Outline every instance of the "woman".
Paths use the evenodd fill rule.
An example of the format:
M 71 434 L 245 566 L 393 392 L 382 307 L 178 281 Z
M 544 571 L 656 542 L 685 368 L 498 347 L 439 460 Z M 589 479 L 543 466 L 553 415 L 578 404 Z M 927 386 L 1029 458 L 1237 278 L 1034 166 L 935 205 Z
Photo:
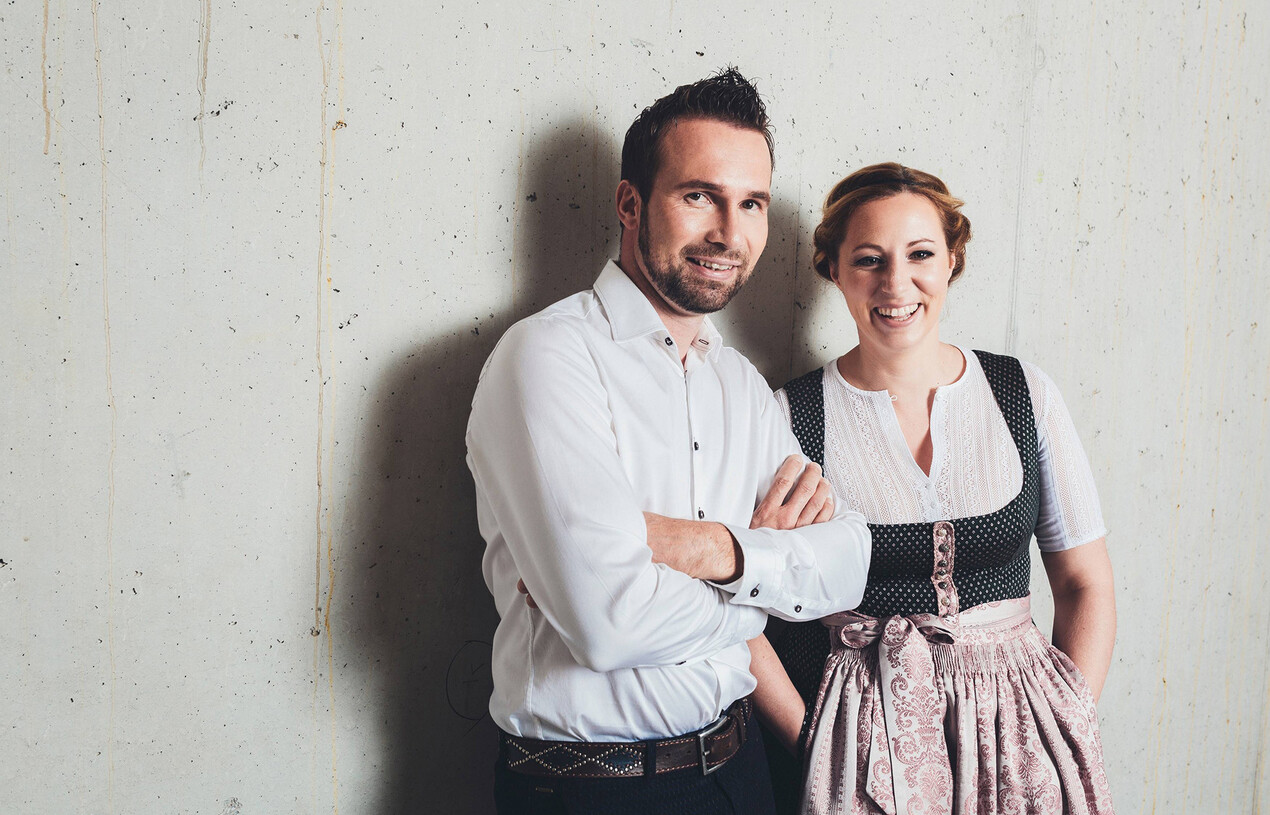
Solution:
M 805 755 L 802 812 L 903 813 L 1111 812 L 1094 707 L 1109 666 L 1115 628 L 1113 581 L 1093 476 L 1054 382 L 1034 366 L 1007 357 L 968 351 L 940 340 L 939 317 L 950 284 L 963 271 L 970 224 L 939 178 L 895 164 L 878 164 L 844 178 L 829 195 L 815 237 L 815 269 L 841 291 L 858 329 L 859 344 L 832 363 L 790 383 L 777 395 L 808 456 L 820 460 L 840 497 L 872 521 L 873 555 L 865 597 L 859 609 L 774 633 L 751 643 L 760 715 L 786 746 Z M 1032 623 L 1029 610 L 1029 543 L 1035 533 L 1055 600 L 1053 647 Z

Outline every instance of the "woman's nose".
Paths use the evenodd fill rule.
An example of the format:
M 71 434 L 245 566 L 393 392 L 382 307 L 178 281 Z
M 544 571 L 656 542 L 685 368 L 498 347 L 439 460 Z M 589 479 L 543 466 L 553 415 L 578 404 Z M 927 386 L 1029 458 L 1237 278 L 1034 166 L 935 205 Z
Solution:
M 882 266 L 879 271 L 883 279 L 882 284 L 883 289 L 888 292 L 897 292 L 902 290 L 908 281 L 908 277 L 904 273 L 902 266 L 889 259 Z

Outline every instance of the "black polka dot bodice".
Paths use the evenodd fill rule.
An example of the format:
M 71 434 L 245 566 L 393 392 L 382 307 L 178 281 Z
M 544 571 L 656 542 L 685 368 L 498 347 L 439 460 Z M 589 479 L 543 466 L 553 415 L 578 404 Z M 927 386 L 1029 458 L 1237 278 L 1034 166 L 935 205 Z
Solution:
M 868 524 L 872 534 L 872 555 L 866 589 L 858 611 L 876 617 L 922 613 L 950 615 L 983 603 L 1022 597 L 1029 593 L 1030 544 L 1040 509 L 1040 481 L 1037 457 L 1037 436 L 1030 395 L 1022 367 L 1016 358 L 975 351 L 1020 456 L 1023 476 L 1020 492 L 1001 509 L 982 515 L 929 522 L 897 524 Z M 813 699 L 820 681 L 823 663 L 829 651 L 828 629 L 818 623 L 776 624 L 769 627 L 769 637 L 804 699 Z M 817 369 L 786 384 L 793 430 L 808 457 L 824 465 L 824 395 L 823 369 Z

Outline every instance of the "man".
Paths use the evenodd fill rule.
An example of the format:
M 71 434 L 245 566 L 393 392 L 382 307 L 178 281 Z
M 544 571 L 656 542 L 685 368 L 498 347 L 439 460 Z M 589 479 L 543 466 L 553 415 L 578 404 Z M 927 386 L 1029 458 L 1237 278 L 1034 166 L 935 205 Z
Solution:
M 738 352 L 726 347 L 705 315 L 724 306 L 747 280 L 766 242 L 772 160 L 770 130 L 762 100 L 742 75 L 731 69 L 662 98 L 639 116 L 627 134 L 615 204 L 622 227 L 620 258 L 607 264 L 594 286 L 514 325 L 501 340 L 482 371 L 467 432 L 468 460 L 476 486 L 480 530 L 487 543 L 482 570 L 501 617 L 494 641 L 491 716 L 502 732 L 494 792 L 500 812 L 772 812 L 771 794 L 761 740 L 746 697 L 754 688 L 746 642 L 762 632 L 768 612 L 787 619 L 812 619 L 859 604 L 870 556 L 868 529 L 858 513 L 835 513 L 831 492 L 813 463 L 804 470 L 798 447 L 762 377 Z

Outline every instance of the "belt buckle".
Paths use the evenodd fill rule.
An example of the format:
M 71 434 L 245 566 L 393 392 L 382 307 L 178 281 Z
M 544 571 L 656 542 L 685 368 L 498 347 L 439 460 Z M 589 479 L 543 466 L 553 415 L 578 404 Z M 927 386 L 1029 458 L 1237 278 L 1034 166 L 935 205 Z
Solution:
M 730 723 L 730 716 L 724 712 L 719 718 L 697 733 L 696 738 L 699 747 L 700 763 L 703 776 L 707 776 L 718 770 L 726 762 L 722 761 L 711 768 L 708 763 L 706 739 L 722 731 Z

